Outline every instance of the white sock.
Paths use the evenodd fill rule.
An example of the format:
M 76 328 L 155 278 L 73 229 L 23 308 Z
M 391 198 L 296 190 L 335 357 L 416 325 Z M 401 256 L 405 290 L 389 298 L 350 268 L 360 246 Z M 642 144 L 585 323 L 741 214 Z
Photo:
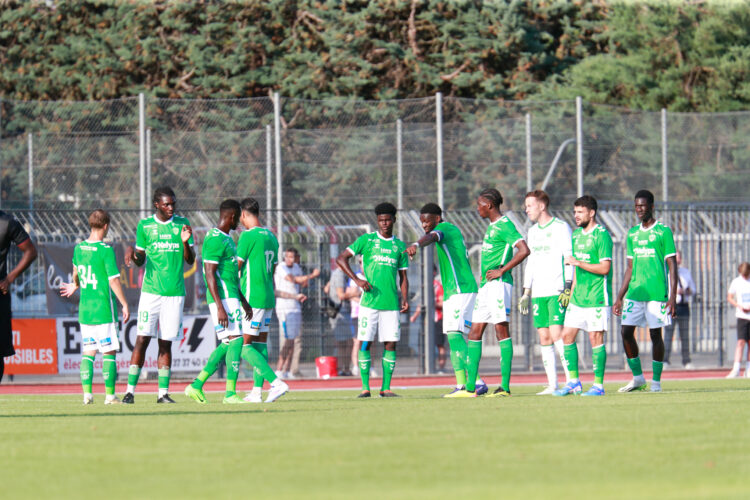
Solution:
M 110 401 L 114 399 L 117 396 L 113 395 L 106 395 L 105 399 L 106 401 Z
M 548 385 L 552 387 L 557 387 L 557 380 L 556 363 L 555 350 L 553 345 L 541 345 L 541 352 L 543 363 L 548 380 Z
M 478 376 L 476 380 L 475 385 L 486 385 L 482 378 Z
M 636 376 L 635 375 L 633 379 L 635 382 L 644 383 L 645 383 L 645 378 L 643 374 Z
M 733 365 L 732 372 L 739 372 L 740 368 L 740 364 L 739 362 L 735 362 Z
M 129 393 L 134 394 L 135 390 L 135 386 L 133 385 L 128 384 L 126 392 Z
M 260 387 L 254 386 L 251 391 L 251 394 L 256 395 L 261 395 L 262 393 L 262 388 Z
M 168 394 L 168 389 L 164 388 L 159 388 L 158 391 L 158 396 L 159 398 L 167 394 Z
M 564 343 L 562 339 L 558 339 L 554 344 L 556 350 L 561 360 L 562 364 L 565 374 L 566 379 L 566 383 L 570 381 L 570 373 L 564 358 Z
M 593 386 L 599 388 L 599 389 L 603 389 L 603 384 L 598 383 L 594 383 Z

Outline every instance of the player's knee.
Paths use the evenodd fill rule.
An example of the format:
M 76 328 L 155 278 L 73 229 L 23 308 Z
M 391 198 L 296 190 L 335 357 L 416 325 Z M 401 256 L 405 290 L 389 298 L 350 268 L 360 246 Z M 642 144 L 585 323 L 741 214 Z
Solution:
M 662 340 L 662 333 L 661 329 L 652 329 L 649 331 L 652 342 L 661 342 Z
M 363 352 L 369 351 L 371 346 L 371 342 L 369 341 L 362 341 L 360 345 L 360 350 Z

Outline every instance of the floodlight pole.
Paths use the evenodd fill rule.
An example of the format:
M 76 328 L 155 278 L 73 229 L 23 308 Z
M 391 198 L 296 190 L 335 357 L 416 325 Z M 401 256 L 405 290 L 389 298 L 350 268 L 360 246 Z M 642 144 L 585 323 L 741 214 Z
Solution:
M 142 212 L 142 216 L 145 216 L 145 212 L 147 209 L 146 184 L 146 135 L 145 112 L 145 93 L 138 93 L 139 115 L 139 186 L 140 194 L 139 207 Z
M 283 254 L 283 239 L 282 234 L 283 230 L 282 197 L 282 190 L 281 173 L 282 169 L 281 156 L 281 122 L 280 118 L 281 110 L 279 92 L 273 93 L 274 116 L 275 138 L 275 155 L 276 177 L 276 192 L 277 224 L 277 236 L 279 244 L 279 255 Z
M 532 144 L 531 127 L 531 114 L 526 112 L 525 119 L 526 145 L 526 163 L 527 185 L 527 192 L 531 192 L 533 188 L 532 173 L 532 155 L 531 148 Z
M 34 184 L 33 177 L 33 134 L 29 132 L 27 136 L 28 154 L 28 191 L 29 209 L 33 211 L 33 188 Z
M 145 191 L 146 199 L 147 201 L 149 196 L 152 192 L 152 169 L 151 136 L 151 129 L 147 127 L 146 132 L 146 175 L 145 173 L 146 181 L 146 186 Z
M 403 189 L 403 143 L 402 139 L 403 129 L 403 123 L 401 119 L 397 119 L 397 200 L 399 215 L 397 219 L 397 229 L 399 238 L 404 239 L 403 230 L 403 216 L 401 212 L 404 210 Z
M 583 174 L 584 170 L 583 165 L 583 141 L 582 118 L 582 99 L 579 95 L 576 99 L 576 153 L 577 175 L 577 196 L 579 197 L 583 196 L 584 192 Z
M 662 200 L 667 203 L 668 200 L 668 148 L 667 125 L 667 110 L 662 107 L 661 114 L 661 129 L 662 151 Z
M 273 145 L 272 126 L 267 124 L 266 129 L 266 203 L 265 205 L 268 210 L 272 207 L 272 180 L 273 158 Z
M 443 145 L 443 124 L 442 101 L 442 93 L 437 91 L 436 96 L 436 147 L 437 177 L 438 203 L 441 208 L 445 210 L 444 201 L 444 186 Z

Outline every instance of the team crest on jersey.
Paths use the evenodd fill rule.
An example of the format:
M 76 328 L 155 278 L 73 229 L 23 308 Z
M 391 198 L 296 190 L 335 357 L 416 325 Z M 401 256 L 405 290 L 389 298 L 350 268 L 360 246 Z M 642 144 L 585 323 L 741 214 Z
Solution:
M 651 241 L 651 242 L 655 241 L 656 237 L 656 235 L 652 234 L 649 237 L 649 241 Z
M 176 235 L 177 235 L 180 230 L 179 228 L 175 227 L 172 230 L 173 234 Z

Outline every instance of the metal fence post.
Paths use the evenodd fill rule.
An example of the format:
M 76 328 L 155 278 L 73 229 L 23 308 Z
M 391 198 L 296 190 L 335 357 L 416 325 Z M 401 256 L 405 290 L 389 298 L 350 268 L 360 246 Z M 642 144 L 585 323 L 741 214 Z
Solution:
M 148 200 L 148 196 L 152 193 L 152 169 L 151 146 L 151 130 L 149 127 L 146 131 L 146 171 L 145 175 L 146 179 L 146 183 L 145 190 L 146 200 Z
M 584 173 L 583 160 L 583 141 L 582 118 L 582 99 L 579 95 L 576 99 L 576 153 L 577 175 L 577 196 L 580 197 L 584 195 L 584 186 L 583 177 Z
M 663 107 L 661 110 L 661 124 L 662 160 L 662 198 L 665 203 L 668 202 L 668 156 L 667 119 L 667 110 Z
M 271 125 L 267 125 L 266 128 L 266 208 L 269 209 L 272 207 L 272 176 L 273 162 L 272 129 Z
M 525 118 L 526 140 L 526 163 L 527 185 L 527 192 L 533 191 L 532 166 L 532 157 L 531 146 L 532 142 L 531 131 L 531 114 L 526 112 Z
M 279 255 L 283 254 L 283 237 L 282 232 L 283 228 L 282 199 L 282 179 L 281 174 L 282 170 L 281 157 L 281 135 L 280 131 L 281 123 L 281 111 L 279 94 L 277 92 L 273 94 L 274 114 L 275 140 L 275 150 L 276 182 L 277 234 L 279 245 Z
M 140 194 L 139 207 L 143 212 L 142 216 L 145 216 L 145 212 L 147 208 L 146 185 L 146 145 L 145 102 L 145 94 L 139 93 L 138 97 L 139 109 L 139 190 Z
M 423 248 L 422 254 L 423 259 L 422 274 L 422 283 L 424 311 L 423 317 L 424 325 L 424 374 L 432 374 L 435 370 L 435 358 L 433 349 L 435 345 L 435 324 L 434 320 L 435 308 L 435 298 L 433 284 L 433 276 L 434 256 L 433 252 L 434 244 Z
M 33 211 L 33 188 L 34 184 L 33 179 L 33 134 L 29 132 L 27 137 L 28 153 L 28 191 L 29 209 Z
M 441 208 L 445 209 L 444 203 L 443 168 L 443 125 L 442 102 L 442 93 L 437 91 L 436 96 L 436 156 L 438 203 Z
M 399 212 L 403 211 L 404 207 L 403 192 L 403 142 L 402 144 L 403 125 L 402 120 L 398 118 L 397 123 L 397 203 Z M 404 238 L 403 231 L 403 217 L 399 216 L 397 219 L 397 226 L 398 236 L 403 239 Z

